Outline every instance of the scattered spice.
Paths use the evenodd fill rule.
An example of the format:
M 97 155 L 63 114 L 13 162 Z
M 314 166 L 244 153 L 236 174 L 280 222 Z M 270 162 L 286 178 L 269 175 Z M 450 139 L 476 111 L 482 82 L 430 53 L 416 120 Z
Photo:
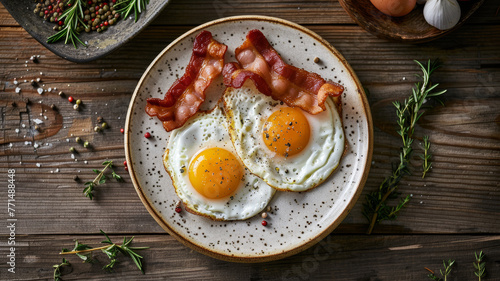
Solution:
M 144 135 L 144 137 L 148 139 L 151 138 L 151 134 L 148 132 L 147 131 Z
M 79 105 L 78 104 L 74 104 L 73 107 L 74 110 L 79 110 Z
M 265 212 L 263 212 L 261 216 L 261 217 L 265 219 L 266 217 L 267 219 L 267 213 Z
M 75 148 L 74 147 L 70 147 L 69 150 L 72 154 L 73 153 L 75 152 Z
M 81 138 L 80 137 L 76 137 L 75 140 L 78 144 L 79 143 L 81 142 Z
M 79 181 L 79 178 L 76 174 L 73 178 L 74 181 Z
M 102 129 L 106 129 L 108 126 L 106 122 L 103 122 L 101 125 Z
M 101 127 L 97 126 L 95 126 L 94 129 L 95 132 L 100 132 L 101 131 Z
M 76 102 L 76 104 L 80 105 L 82 103 L 80 99 L 77 99 Z
M 181 201 L 179 201 L 176 203 L 175 212 L 177 213 L 181 213 L 182 211 L 181 205 Z
M 51 104 L 50 106 L 52 110 L 57 110 L 57 106 L 56 108 L 55 104 Z
M 71 104 L 74 100 L 75 99 L 71 96 L 70 97 L 69 95 L 68 100 Z
M 124 134 L 124 130 L 125 129 L 121 128 L 120 131 L 123 135 Z
M 102 123 L 103 121 L 103 117 L 99 116 L 97 118 L 97 123 Z
M 64 96 L 64 94 L 61 90 L 58 94 L 60 96 Z
M 266 220 L 263 220 L 261 224 L 263 225 L 261 226 L 267 226 L 267 224 L 268 224 Z
M 85 141 L 83 145 L 85 148 L 88 148 L 90 145 L 88 141 Z
M 313 63 L 319 63 L 320 59 L 317 57 L 315 57 L 313 61 L 315 62 Z

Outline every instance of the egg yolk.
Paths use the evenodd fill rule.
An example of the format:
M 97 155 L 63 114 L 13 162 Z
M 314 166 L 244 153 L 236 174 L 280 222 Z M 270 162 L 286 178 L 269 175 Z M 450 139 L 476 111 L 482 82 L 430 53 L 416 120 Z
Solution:
M 292 156 L 302 151 L 308 144 L 310 136 L 310 127 L 307 119 L 299 108 L 284 107 L 279 110 L 274 112 L 267 120 L 264 125 L 263 132 L 263 139 L 266 147 L 277 154 L 285 157 Z
M 197 154 L 190 164 L 189 169 L 189 179 L 193 187 L 203 196 L 210 199 L 219 199 L 227 197 L 231 195 L 235 192 L 239 185 L 243 176 L 244 171 L 242 166 L 236 157 L 230 151 L 220 148 L 209 148 Z

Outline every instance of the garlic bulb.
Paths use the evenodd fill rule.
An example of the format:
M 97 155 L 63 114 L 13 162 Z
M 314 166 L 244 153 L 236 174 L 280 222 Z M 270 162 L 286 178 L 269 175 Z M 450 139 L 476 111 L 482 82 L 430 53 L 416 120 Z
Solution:
M 456 0 L 428 0 L 425 5 L 423 12 L 425 20 L 431 25 L 441 30 L 445 30 L 449 29 L 453 27 L 459 22 L 461 14 L 461 10 L 459 5 Z

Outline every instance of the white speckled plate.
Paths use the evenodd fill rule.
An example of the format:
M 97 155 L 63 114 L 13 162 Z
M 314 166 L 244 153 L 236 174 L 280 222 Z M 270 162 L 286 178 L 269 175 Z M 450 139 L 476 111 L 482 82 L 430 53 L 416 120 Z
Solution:
M 339 52 L 312 31 L 290 22 L 275 18 L 258 16 L 241 16 L 216 20 L 193 29 L 182 35 L 163 50 L 151 64 L 140 80 L 132 98 L 127 116 L 125 142 L 126 156 L 132 181 L 142 201 L 155 220 L 170 234 L 184 244 L 206 255 L 225 260 L 241 262 L 260 262 L 279 259 L 295 254 L 313 245 L 330 233 L 346 217 L 358 198 L 367 177 L 372 154 L 373 136 L 371 113 L 362 87 L 353 71 Z M 342 118 L 349 148 L 338 169 L 325 183 L 311 191 L 299 193 L 277 192 L 270 204 L 273 210 L 267 219 L 269 223 L 266 227 L 261 225 L 262 218 L 258 216 L 244 221 L 220 222 L 185 212 L 179 214 L 173 211 L 178 200 L 170 179 L 163 166 L 162 158 L 169 135 L 157 119 L 149 117 L 145 112 L 146 99 L 150 97 L 162 97 L 177 77 L 182 76 L 191 55 L 193 39 L 202 30 L 211 31 L 215 39 L 229 46 L 225 61 L 234 61 L 234 51 L 244 40 L 250 29 L 260 29 L 285 61 L 293 65 L 319 74 L 344 86 Z M 222 77 L 211 85 L 207 93 L 207 100 L 216 101 L 223 91 Z M 143 135 L 149 131 L 153 137 L 147 140 Z M 313 63 L 315 56 L 321 59 L 320 63 Z

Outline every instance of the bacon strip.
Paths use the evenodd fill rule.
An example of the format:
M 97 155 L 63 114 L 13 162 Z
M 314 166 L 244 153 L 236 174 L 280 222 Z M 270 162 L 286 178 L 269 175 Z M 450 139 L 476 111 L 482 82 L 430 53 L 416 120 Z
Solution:
M 344 87 L 334 82 L 327 82 L 317 74 L 286 64 L 275 50 L 274 50 L 260 30 L 251 30 L 247 35 L 246 39 L 242 45 L 236 49 L 235 54 L 241 68 L 234 63 L 226 64 L 223 71 L 224 82 L 227 87 L 240 88 L 249 77 L 254 83 L 259 91 L 285 103 L 289 106 L 294 107 L 298 107 L 312 114 L 317 114 L 325 110 L 325 101 L 328 96 L 333 96 L 336 104 L 340 104 L 340 95 L 343 93 Z
M 202 31 L 194 40 L 193 52 L 189 63 L 186 68 L 185 74 L 173 83 L 163 99 L 155 98 L 148 98 L 145 110 L 148 115 L 152 116 L 157 116 L 159 120 L 163 122 L 163 127 L 168 131 L 181 127 L 186 121 L 198 111 L 205 98 L 205 91 L 214 79 L 220 75 L 222 71 L 224 63 L 224 56 L 227 49 L 227 46 L 214 40 L 211 33 L 207 31 Z

